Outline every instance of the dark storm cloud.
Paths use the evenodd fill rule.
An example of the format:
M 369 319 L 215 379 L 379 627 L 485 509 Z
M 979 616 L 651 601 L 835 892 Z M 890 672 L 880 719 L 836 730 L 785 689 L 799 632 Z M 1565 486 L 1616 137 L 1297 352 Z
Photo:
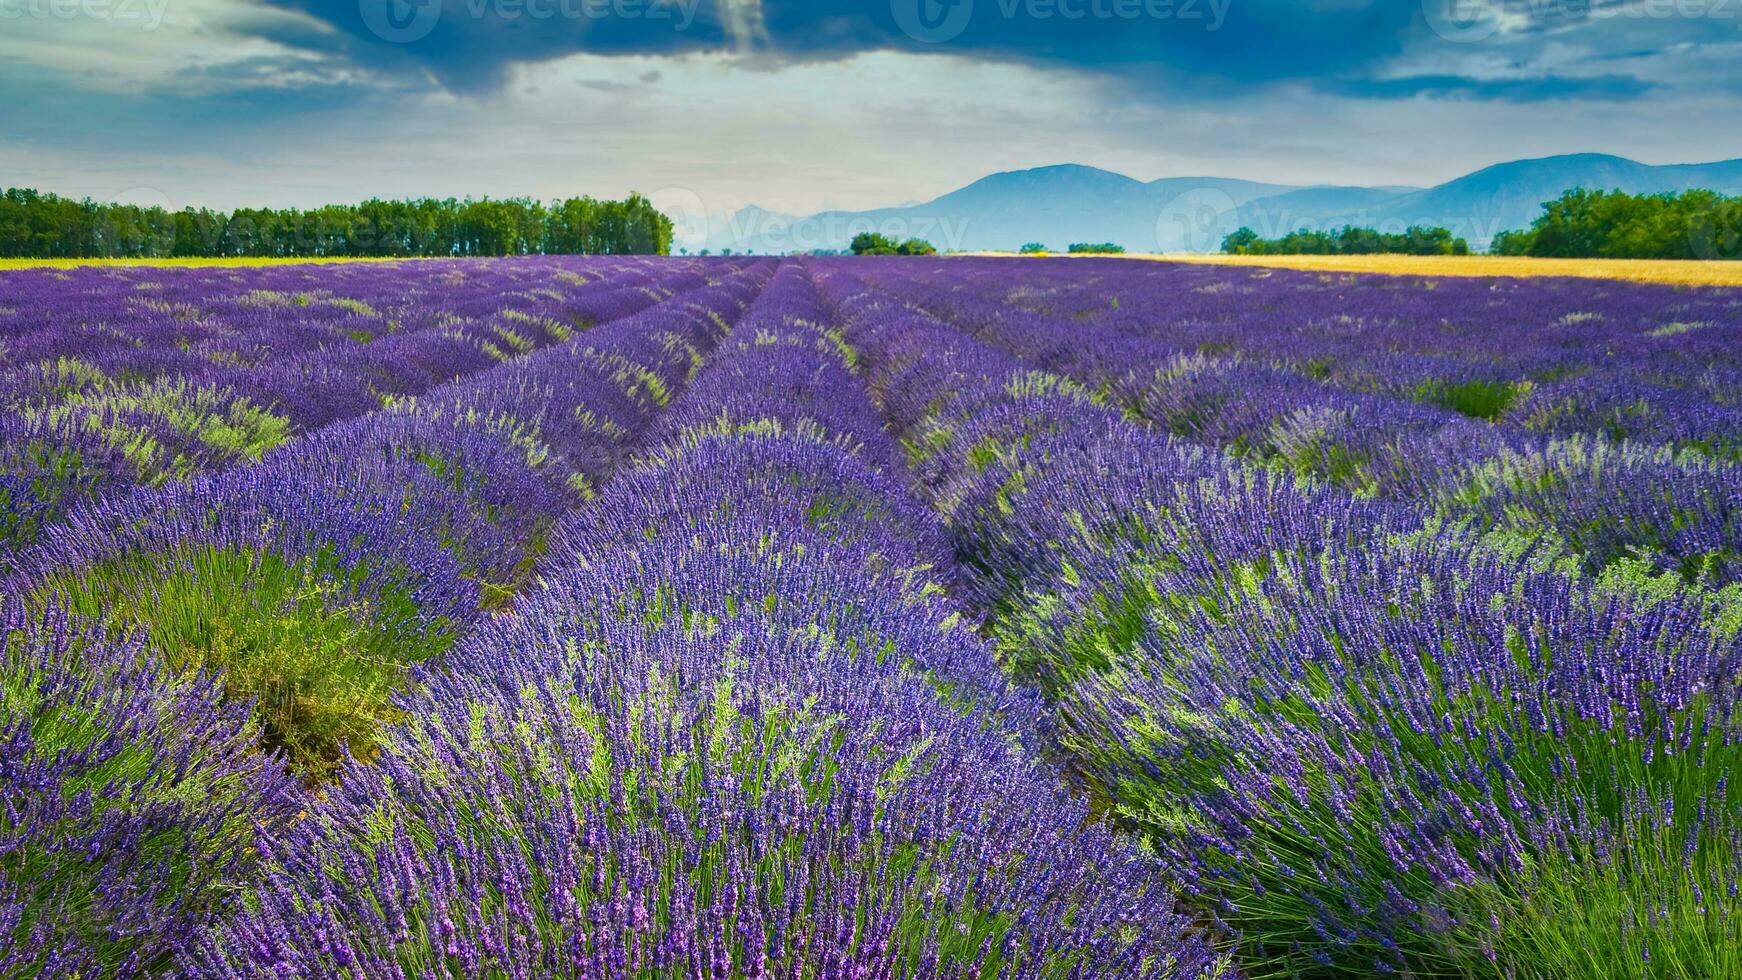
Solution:
M 1360 70 L 1397 52 L 1421 26 L 1420 0 L 861 0 L 737 2 L 731 0 L 266 0 L 332 25 L 336 33 L 312 39 L 275 35 L 280 43 L 332 50 L 380 72 L 422 72 L 455 91 L 474 91 L 499 85 L 509 66 L 581 53 L 671 55 L 694 51 L 742 50 L 773 64 L 833 59 L 882 50 L 936 53 L 1104 72 L 1139 80 L 1208 75 L 1225 84 L 1319 77 Z
M 476 92 L 498 87 L 513 64 L 544 61 L 578 53 L 668 55 L 728 48 L 734 41 L 713 0 L 264 0 L 268 4 L 307 15 L 335 29 L 313 40 L 312 49 L 341 54 L 356 64 L 381 74 L 421 74 L 456 92 Z M 301 46 L 297 37 L 276 34 L 269 38 L 292 47 Z
M 1166 92 L 1202 100 L 1239 96 L 1268 83 L 1293 82 L 1349 97 L 1388 99 L 1414 97 L 1518 101 L 1631 99 L 1645 94 L 1654 84 L 1623 71 L 1569 70 L 1567 58 L 1592 64 L 1647 57 L 1676 44 L 1737 39 L 1742 0 L 1275 0 L 616 0 L 259 0 L 304 15 L 331 30 L 314 31 L 282 17 L 260 35 L 288 46 L 335 56 L 382 77 L 414 78 L 466 95 L 498 89 L 513 66 L 577 54 L 671 56 L 700 51 L 739 51 L 752 68 L 831 60 L 876 51 L 934 53 L 1084 72 L 1119 81 L 1135 92 Z M 1511 70 L 1467 72 L 1445 62 L 1491 54 Z M 1551 49 L 1558 52 L 1552 69 L 1528 70 Z
M 1397 52 L 1415 22 L 1420 3 L 1385 0 L 1065 0 L 875 0 L 871 2 L 823 4 L 823 16 L 808 3 L 782 3 L 768 7 L 769 32 L 784 51 L 801 52 L 891 48 L 1004 58 L 1104 70 L 1158 69 L 1176 73 L 1210 74 L 1232 81 L 1307 77 L 1353 69 Z

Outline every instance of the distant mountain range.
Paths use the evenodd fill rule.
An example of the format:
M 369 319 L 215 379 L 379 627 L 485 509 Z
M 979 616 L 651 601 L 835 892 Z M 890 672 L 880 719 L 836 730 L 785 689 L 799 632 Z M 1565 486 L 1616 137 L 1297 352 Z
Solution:
M 1707 164 L 1651 165 L 1604 154 L 1573 154 L 1498 164 L 1433 187 L 1290 186 L 1214 177 L 1178 177 L 1145 182 L 1089 166 L 1068 164 L 994 174 L 929 202 L 863 211 L 834 211 L 805 216 L 784 215 L 753 207 L 709 224 L 707 248 L 776 253 L 845 247 L 856 232 L 873 229 L 898 238 L 923 237 L 945 250 L 1013 250 L 1034 241 L 1058 250 L 1077 242 L 1113 242 L 1135 252 L 1217 251 L 1223 236 L 1244 225 L 1269 238 L 1304 227 L 1321 229 L 1353 224 L 1398 231 L 1411 224 L 1444 226 L 1483 249 L 1499 231 L 1526 227 L 1540 214 L 1541 204 L 1574 187 L 1656 193 L 1703 188 L 1742 194 L 1742 159 Z

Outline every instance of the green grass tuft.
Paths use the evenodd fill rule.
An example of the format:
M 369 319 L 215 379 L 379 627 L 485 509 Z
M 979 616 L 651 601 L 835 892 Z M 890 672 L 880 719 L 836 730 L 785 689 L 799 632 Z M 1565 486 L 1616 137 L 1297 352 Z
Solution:
M 1449 409 L 1470 417 L 1491 421 L 1499 419 L 1528 389 L 1529 385 L 1500 381 L 1472 380 L 1460 383 L 1442 382 L 1428 382 L 1419 387 L 1416 394 L 1417 399 Z
M 211 670 L 222 678 L 228 698 L 252 702 L 265 747 L 283 749 L 297 772 L 313 782 L 333 775 L 346 749 L 363 758 L 373 756 L 379 727 L 399 717 L 390 700 L 411 665 L 443 651 L 455 640 L 452 623 L 425 623 L 408 592 L 394 589 L 363 600 L 366 568 L 346 568 L 327 556 L 293 562 L 276 555 L 193 545 L 172 554 L 133 554 L 48 579 L 35 591 L 38 600 L 56 599 L 77 615 L 105 619 L 119 629 L 143 628 L 171 668 L 182 671 Z

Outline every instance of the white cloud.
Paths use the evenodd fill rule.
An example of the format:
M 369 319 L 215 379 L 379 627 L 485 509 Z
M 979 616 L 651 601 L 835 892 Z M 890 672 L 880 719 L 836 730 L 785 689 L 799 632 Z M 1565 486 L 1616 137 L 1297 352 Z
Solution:
M 305 15 L 229 0 L 0 0 L 0 59 L 21 68 L 39 69 L 88 91 L 121 94 L 149 91 L 192 96 L 212 92 L 214 85 L 292 88 L 359 79 L 356 69 L 302 47 L 292 47 L 269 40 L 261 34 L 293 29 L 306 37 L 332 33 L 329 26 Z M 265 63 L 274 66 L 273 72 L 231 70 Z

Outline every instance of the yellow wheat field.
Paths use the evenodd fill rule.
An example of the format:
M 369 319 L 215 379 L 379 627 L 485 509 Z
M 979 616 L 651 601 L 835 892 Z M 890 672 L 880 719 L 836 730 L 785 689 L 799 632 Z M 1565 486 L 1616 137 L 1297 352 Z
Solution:
M 1326 256 L 1311 255 L 1284 256 L 1178 255 L 1128 255 L 1136 259 L 1288 268 L 1311 271 L 1451 277 L 1507 276 L 1512 277 L 1559 276 L 1615 279 L 1688 286 L 1723 286 L 1742 287 L 1742 261 L 1697 261 L 1522 258 L 1486 256 L 1420 256 L 1398 255 Z

